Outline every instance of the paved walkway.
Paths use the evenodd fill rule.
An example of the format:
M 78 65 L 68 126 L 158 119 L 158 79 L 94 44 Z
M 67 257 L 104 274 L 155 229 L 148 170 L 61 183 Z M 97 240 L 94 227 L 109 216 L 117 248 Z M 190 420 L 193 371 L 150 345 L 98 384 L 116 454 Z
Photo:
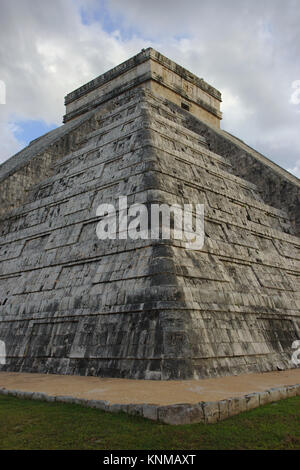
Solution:
M 101 378 L 95 377 L 74 376 L 28 373 L 0 372 L 0 387 L 8 389 L 46 393 L 53 396 L 62 395 L 98 400 L 108 400 L 111 404 L 148 403 L 160 405 L 169 405 L 179 403 L 197 403 L 201 401 L 216 401 L 232 397 L 242 396 L 249 393 L 263 391 L 275 387 L 300 384 L 300 368 L 287 371 L 271 372 L 260 374 L 247 374 L 217 378 L 198 380 L 174 381 L 160 381 Z

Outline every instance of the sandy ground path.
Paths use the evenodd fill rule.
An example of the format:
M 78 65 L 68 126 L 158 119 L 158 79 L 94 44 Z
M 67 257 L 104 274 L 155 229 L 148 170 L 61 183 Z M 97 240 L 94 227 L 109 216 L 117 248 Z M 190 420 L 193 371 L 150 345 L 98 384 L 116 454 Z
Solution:
M 82 398 L 101 400 L 107 400 L 112 404 L 117 403 L 128 404 L 151 403 L 161 405 L 166 405 L 178 403 L 196 403 L 200 401 L 215 401 L 236 396 L 242 396 L 248 393 L 263 391 L 270 388 L 288 385 L 300 384 L 300 368 L 294 370 L 256 374 L 247 374 L 217 378 L 197 380 L 173 381 L 134 380 L 126 379 L 89 377 L 47 374 L 4 372 L 0 372 L 0 387 L 8 389 L 46 393 L 53 396 L 65 395 Z

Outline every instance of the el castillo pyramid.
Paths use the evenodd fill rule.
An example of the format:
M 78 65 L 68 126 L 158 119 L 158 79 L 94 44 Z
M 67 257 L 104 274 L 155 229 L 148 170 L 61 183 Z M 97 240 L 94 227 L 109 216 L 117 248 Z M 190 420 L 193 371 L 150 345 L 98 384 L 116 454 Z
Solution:
M 300 337 L 300 181 L 234 136 L 221 129 L 220 92 L 199 78 L 154 50 L 149 48 L 67 95 L 64 124 L 33 142 L 0 166 L 1 209 L 0 230 L 0 340 L 5 344 L 6 358 L 0 370 L 119 377 L 138 379 L 189 379 L 286 369 L 291 368 L 292 343 Z M 128 197 L 128 203 L 205 204 L 205 242 L 201 250 L 188 250 L 181 240 L 121 239 L 100 241 L 96 235 L 97 207 L 102 203 L 116 203 L 120 195 Z

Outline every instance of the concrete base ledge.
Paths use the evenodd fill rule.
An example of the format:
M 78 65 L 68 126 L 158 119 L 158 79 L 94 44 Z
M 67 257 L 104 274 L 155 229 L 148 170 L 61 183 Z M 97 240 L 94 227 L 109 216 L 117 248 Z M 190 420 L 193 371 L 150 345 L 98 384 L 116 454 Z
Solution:
M 103 411 L 115 413 L 122 412 L 173 425 L 177 425 L 197 423 L 204 423 L 208 424 L 215 423 L 242 412 L 256 408 L 263 405 L 296 396 L 300 396 L 300 384 L 292 385 L 269 389 L 262 392 L 252 393 L 242 396 L 234 397 L 212 402 L 201 402 L 194 404 L 175 404 L 162 406 L 153 404 L 110 404 L 110 402 L 102 400 L 91 400 L 69 396 L 52 396 L 45 393 L 16 390 L 9 390 L 5 388 L 0 388 L 0 394 L 14 396 L 25 399 L 29 399 L 50 402 L 56 402 L 77 404 L 83 406 L 99 409 Z

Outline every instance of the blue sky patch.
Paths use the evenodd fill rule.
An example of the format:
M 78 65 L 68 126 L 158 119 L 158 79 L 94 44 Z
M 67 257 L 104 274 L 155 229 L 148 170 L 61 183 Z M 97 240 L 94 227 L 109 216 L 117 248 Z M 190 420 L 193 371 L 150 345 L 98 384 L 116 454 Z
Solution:
M 111 34 L 117 31 L 119 32 L 121 37 L 124 41 L 132 39 L 134 37 L 141 38 L 145 40 L 153 40 L 156 38 L 145 37 L 138 29 L 128 25 L 124 26 L 124 19 L 122 15 L 116 12 L 112 13 L 107 4 L 107 0 L 100 0 L 97 4 L 93 9 L 89 6 L 80 8 L 80 15 L 82 24 L 86 25 L 90 25 L 96 22 L 100 23 L 103 30 L 109 34 Z
M 14 135 L 17 140 L 27 145 L 33 140 L 58 127 L 57 125 L 53 124 L 48 124 L 41 120 L 24 120 L 20 121 L 16 120 L 13 124 L 16 126 L 16 130 L 14 131 Z
M 107 6 L 107 1 L 103 0 L 99 2 L 96 8 L 91 9 L 89 6 L 80 8 L 80 15 L 82 24 L 86 25 L 90 25 L 95 22 L 99 22 L 102 26 L 102 27 L 107 33 L 111 33 L 120 28 L 117 19 L 112 17 L 109 10 Z

